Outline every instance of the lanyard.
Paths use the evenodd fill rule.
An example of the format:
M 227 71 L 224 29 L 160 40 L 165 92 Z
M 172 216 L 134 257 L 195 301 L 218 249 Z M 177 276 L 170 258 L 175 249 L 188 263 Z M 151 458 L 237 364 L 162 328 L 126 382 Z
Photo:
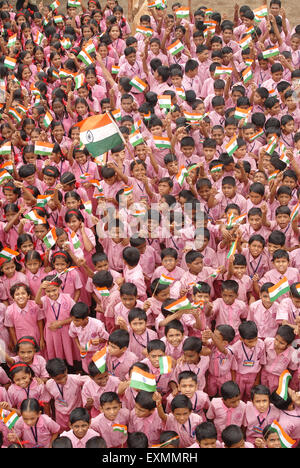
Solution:
M 120 362 L 115 363 L 117 364 L 112 363 L 113 376 L 114 374 L 115 376 L 114 372 L 117 367 L 122 363 Z
M 145 345 L 138 340 L 135 335 L 135 333 L 133 333 L 133 336 L 136 341 L 140 346 L 145 347 Z M 146 341 L 148 345 L 149 339 L 148 332 L 146 332 L 147 336 Z
M 256 267 L 255 268 L 254 270 L 251 260 L 250 263 L 250 265 L 253 271 L 253 275 L 250 275 L 251 278 L 255 275 L 258 269 L 262 258 L 262 254 L 260 254 L 260 257 Z
M 187 430 L 184 424 L 182 426 L 186 432 L 188 432 L 190 436 L 191 438 L 193 437 L 191 425 L 190 419 L 188 419 L 189 429 L 189 431 L 187 431 Z
M 63 391 L 63 386 L 59 386 L 56 382 L 57 387 L 62 398 L 63 399 L 64 398 Z
M 36 424 L 33 429 L 33 427 L 30 427 L 32 434 L 36 443 L 37 444 L 38 444 L 38 440 L 37 429 Z
M 258 415 L 257 418 L 257 419 L 259 423 L 259 426 L 263 426 L 262 425 L 265 421 L 267 416 L 268 416 L 270 411 L 270 407 L 269 406 L 268 412 L 266 417 L 261 420 L 260 419 Z
M 249 358 L 247 353 L 243 342 L 242 343 L 242 347 L 245 355 L 248 361 L 251 361 L 254 354 L 255 348 L 253 351 L 250 357 L 251 358 Z
M 88 173 L 89 165 L 90 161 L 88 161 L 87 168 L 85 171 L 83 166 L 82 166 L 78 163 L 77 163 L 79 167 L 82 174 L 87 173 Z
M 64 282 L 62 286 L 61 284 L 61 288 L 63 292 L 66 285 L 68 275 L 68 271 L 65 276 Z
M 55 312 L 54 305 L 51 305 L 51 307 L 52 309 L 56 320 L 58 320 L 60 312 L 61 305 L 60 303 L 58 309 L 57 313 Z

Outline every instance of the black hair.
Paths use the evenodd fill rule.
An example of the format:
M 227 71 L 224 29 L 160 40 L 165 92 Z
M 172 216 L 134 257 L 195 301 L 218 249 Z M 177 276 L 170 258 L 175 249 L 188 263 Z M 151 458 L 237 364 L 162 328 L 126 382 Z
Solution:
M 129 344 L 129 334 L 126 330 L 118 329 L 119 330 L 115 330 L 109 335 L 108 342 L 110 342 L 114 344 L 120 348 L 120 349 L 127 348 Z

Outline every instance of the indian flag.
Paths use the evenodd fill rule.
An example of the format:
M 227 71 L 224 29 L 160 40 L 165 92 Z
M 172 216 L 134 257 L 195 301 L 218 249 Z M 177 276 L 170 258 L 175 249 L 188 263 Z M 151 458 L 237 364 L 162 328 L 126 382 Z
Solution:
M 237 247 L 237 240 L 233 241 L 230 248 L 228 253 L 226 257 L 228 259 L 233 255 L 235 254 Z
M 68 0 L 68 7 L 79 8 L 81 6 L 81 2 L 77 0 Z
M 181 167 L 178 174 L 176 175 L 176 179 L 180 186 L 182 186 L 185 179 L 188 175 L 188 173 L 187 169 L 183 166 L 181 166 Z
M 129 143 L 134 147 L 143 143 L 144 141 L 142 134 L 138 131 L 137 131 L 133 133 L 129 136 Z
M 47 128 L 49 127 L 53 119 L 52 115 L 47 111 L 43 119 L 44 126 Z
M 110 294 L 109 290 L 105 287 L 97 287 L 96 289 L 100 295 L 100 296 L 104 297 L 108 297 Z
M 161 444 L 156 444 L 151 446 L 151 448 L 162 448 L 170 444 L 172 444 L 172 442 L 179 439 L 179 436 L 174 436 L 163 443 Z
M 165 108 L 170 109 L 171 105 L 171 96 L 169 95 L 158 95 L 158 101 L 160 108 Z
M 285 153 L 282 153 L 279 158 L 279 159 L 285 163 L 285 164 L 289 165 L 290 161 L 288 157 L 287 157 Z
M 0 169 L 3 169 L 9 172 L 9 173 L 14 171 L 13 170 L 14 166 L 13 165 L 13 161 L 9 160 L 10 161 L 7 161 L 2 164 L 1 163 Z M 0 155 L 1 153 L 1 146 L 0 148 Z
M 186 296 L 183 296 L 183 297 L 173 302 L 165 307 L 165 309 L 171 312 L 174 312 L 180 310 L 187 309 L 191 309 L 191 304 L 189 300 Z
M 79 73 L 81 74 L 77 74 L 74 78 L 75 82 L 75 89 L 78 89 L 82 87 L 85 81 L 85 75 L 83 73 Z
M 158 358 L 160 359 L 159 360 L 160 374 L 167 374 L 171 372 L 172 370 L 172 358 L 169 356 L 162 356 Z
M 270 58 L 276 56 L 280 54 L 278 47 L 272 47 L 262 52 L 263 58 L 265 59 Z
M 92 202 L 89 200 L 83 203 L 84 209 L 88 214 L 92 214 Z
M 123 143 L 124 141 L 123 137 L 120 132 L 118 127 L 113 118 L 107 113 L 104 114 L 94 115 L 76 124 L 80 129 L 80 140 L 86 147 L 90 154 L 94 157 L 98 156 Z
M 185 111 L 184 114 L 185 119 L 191 122 L 198 122 L 203 119 L 205 115 L 198 112 L 191 112 Z
M 210 172 L 213 173 L 221 172 L 223 168 L 223 164 L 219 164 L 215 165 L 215 166 L 211 168 Z
M 245 84 L 249 82 L 253 77 L 253 74 L 250 66 L 246 68 L 242 73 L 243 80 Z
M 100 373 L 104 373 L 106 368 L 106 356 L 107 350 L 105 346 L 104 348 L 97 352 L 93 355 L 92 360 L 100 372 Z
M 164 274 L 161 274 L 160 279 L 159 277 L 159 282 L 160 284 L 164 284 L 171 285 L 175 280 L 175 279 Z
M 66 50 L 70 49 L 72 46 L 72 44 L 69 38 L 64 38 L 59 42 L 61 42 L 61 46 Z
M 126 196 L 132 193 L 133 191 L 133 186 L 127 186 L 123 188 L 125 189 L 124 190 L 123 194 Z
M 133 367 L 131 374 L 130 385 L 131 388 L 142 390 L 149 392 L 155 392 L 156 390 L 156 382 L 155 377 L 153 374 L 146 372 L 141 369 L 137 367 Z
M 57 239 L 56 228 L 54 227 L 49 231 L 43 239 L 43 241 L 48 249 L 51 249 L 56 243 Z
M 175 11 L 176 17 L 179 18 L 186 18 L 188 17 L 190 12 L 188 7 L 181 7 L 176 10 Z
M 131 86 L 132 86 L 137 90 L 142 93 L 146 89 L 147 85 L 146 83 L 141 80 L 138 76 L 134 76 L 131 80 L 130 82 Z
M 225 151 L 231 156 L 238 148 L 237 139 L 238 138 L 234 135 L 230 140 L 225 146 Z
M 3 418 L 3 421 L 6 427 L 8 427 L 8 429 L 13 429 L 14 425 L 15 425 L 19 418 L 18 414 L 14 411 L 11 411 L 7 416 Z
M 244 119 L 246 119 L 248 115 L 249 111 L 249 109 L 245 109 L 237 107 L 236 107 L 234 115 L 235 118 L 239 120 Z
M 255 133 L 254 134 L 249 140 L 251 142 L 255 141 L 258 138 L 264 136 L 264 130 L 262 129 L 260 130 L 259 130 Z
M 179 40 L 177 40 L 169 46 L 167 48 L 168 52 L 172 55 L 176 55 L 177 54 L 183 50 L 184 50 L 184 46 L 182 42 Z
M 158 136 L 153 135 L 153 141 L 156 147 L 159 148 L 171 148 L 171 142 L 168 137 Z
M 113 424 L 112 427 L 113 431 L 119 432 L 125 435 L 127 435 L 127 426 L 125 425 L 117 424 Z
M 8 56 L 6 56 L 4 62 L 4 66 L 12 70 L 14 69 L 16 65 L 16 61 L 17 61 L 16 59 Z
M 231 75 L 233 71 L 233 69 L 231 67 L 217 66 L 214 73 L 216 77 L 217 76 L 220 76 L 224 74 L 229 75 Z
M 207 26 L 203 32 L 204 38 L 208 38 L 207 37 L 210 32 L 212 36 L 213 35 L 215 34 L 215 26 Z
M 300 283 L 297 283 L 295 286 L 298 293 L 300 296 Z
M 17 38 L 17 34 L 13 34 L 8 40 L 7 47 L 14 47 L 16 43 Z
M 122 117 L 121 112 L 122 111 L 118 108 L 111 112 L 112 115 L 116 121 L 120 121 Z
M 77 56 L 77 58 L 83 62 L 86 66 L 92 65 L 94 61 L 93 60 L 89 54 L 85 49 L 84 49 L 80 51 L 80 52 Z
M 246 35 L 239 43 L 239 44 L 243 51 L 244 50 L 248 48 L 250 43 L 251 43 L 252 39 L 251 35 Z
M 35 223 L 33 224 L 44 224 L 46 223 L 46 219 L 39 215 L 36 210 L 33 210 L 28 213 L 24 215 L 25 218 L 30 220 L 31 221 Z
M 277 388 L 276 392 L 282 399 L 286 400 L 288 396 L 288 386 L 292 376 L 288 370 L 284 370 L 281 374 L 279 380 L 278 388 Z
M 274 151 L 277 146 L 278 142 L 278 137 L 274 135 L 273 135 L 269 141 L 267 147 L 266 146 L 265 151 L 270 155 L 272 155 Z
M 53 196 L 54 195 L 38 195 L 37 197 L 37 201 L 36 206 L 40 206 L 42 207 L 46 206 L 49 201 L 50 201 Z
M 280 424 L 275 420 L 274 420 L 271 425 L 270 429 L 274 430 L 278 434 L 282 448 L 292 448 L 293 446 L 296 442 L 296 440 L 292 439 L 284 430 Z
M 13 250 L 7 247 L 4 247 L 0 252 L 0 257 L 6 259 L 6 260 L 10 260 L 18 256 L 19 254 L 19 252 Z
M 269 175 L 268 180 L 269 182 L 276 178 L 280 171 L 279 170 L 275 170 L 274 172 Z
M 19 123 L 22 121 L 22 116 L 15 108 L 11 107 L 9 107 L 8 114 L 12 117 Z
M 290 288 L 288 281 L 286 277 L 284 277 L 277 283 L 273 286 L 268 289 L 269 294 L 271 302 L 273 302 L 277 300 L 280 297 L 288 292 L 289 292 Z
M 39 47 L 42 43 L 42 42 L 45 37 L 40 31 L 37 31 L 35 37 L 34 35 L 34 40 L 35 44 L 39 45 Z
M 147 37 L 152 37 L 153 33 L 153 29 L 151 28 L 140 26 L 139 25 L 136 29 L 136 33 L 138 33 L 142 34 Z
M 61 79 L 65 79 L 69 77 L 75 78 L 73 77 L 75 77 L 74 73 L 68 70 L 64 69 L 60 69 L 59 74 L 59 78 Z
M 56 9 L 60 6 L 60 2 L 59 0 L 55 0 L 54 2 L 49 5 L 49 7 L 50 7 L 52 11 Z
M 0 155 L 4 155 L 11 154 L 11 142 L 7 142 L 2 145 L 1 144 L 0 151 Z
M 97 188 L 99 192 L 102 192 L 103 191 L 103 187 L 101 185 L 100 181 L 96 179 L 92 179 L 88 182 L 92 185 Z
M 143 216 L 147 213 L 146 209 L 135 209 L 131 214 L 135 217 L 137 218 Z
M 81 243 L 76 233 L 73 231 L 70 236 L 71 238 L 72 243 L 74 248 L 76 249 L 80 247 L 81 245 Z
M 43 156 L 48 156 L 52 153 L 54 146 L 54 144 L 49 143 L 40 141 L 36 141 L 34 147 L 34 154 L 45 155 Z
M 247 217 L 247 213 L 245 213 L 241 215 L 236 217 L 234 216 L 230 216 L 230 218 L 228 222 L 227 227 L 232 227 L 242 223 L 244 219 L 248 218 Z
M 62 15 L 57 15 L 53 17 L 53 19 L 55 23 L 56 24 L 63 23 L 64 21 Z
M 95 45 L 92 39 L 91 39 L 85 44 L 84 49 L 88 54 L 95 53 L 96 53 L 96 50 Z
M 297 203 L 293 209 L 291 213 L 290 220 L 293 221 L 295 219 L 299 212 L 299 203 Z
M 178 97 L 183 100 L 186 100 L 186 96 L 185 91 L 183 88 L 176 88 L 175 90 Z
M 113 65 L 111 71 L 112 74 L 118 74 L 120 69 L 120 66 Z
M 12 179 L 12 175 L 6 170 L 4 170 L 4 169 L 0 171 L 0 185 L 5 181 L 9 179 Z
M 253 10 L 254 14 L 259 17 L 263 17 L 268 16 L 268 9 L 266 4 L 261 6 L 260 7 Z

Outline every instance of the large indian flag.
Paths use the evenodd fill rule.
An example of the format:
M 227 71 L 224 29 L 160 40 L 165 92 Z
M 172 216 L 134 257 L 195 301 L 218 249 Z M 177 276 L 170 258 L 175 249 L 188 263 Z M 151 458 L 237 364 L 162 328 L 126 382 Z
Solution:
M 292 376 L 288 370 L 286 368 L 281 374 L 279 380 L 278 388 L 277 388 L 276 392 L 282 399 L 286 400 L 288 396 L 288 386 Z
M 112 117 L 107 112 L 106 114 L 96 115 L 90 117 L 76 124 L 80 129 L 80 140 L 85 146 L 92 156 L 95 157 L 100 155 L 123 143 L 125 143 L 122 134 L 121 134 L 117 125 Z
M 271 302 L 273 302 L 283 295 L 287 293 L 290 289 L 290 287 L 288 281 L 286 277 L 285 277 L 280 280 L 280 281 L 270 288 L 268 290 Z
M 191 309 L 191 304 L 189 300 L 186 296 L 183 297 L 173 302 L 165 307 L 165 309 L 171 312 L 174 312 L 178 310 L 187 309 Z
M 274 420 L 271 425 L 270 429 L 274 431 L 278 434 L 282 448 L 292 448 L 292 447 L 296 442 L 296 440 L 292 439 L 284 430 L 280 424 L 275 420 Z
M 155 392 L 156 390 L 156 380 L 154 375 L 150 373 L 146 372 L 141 369 L 137 367 L 133 367 L 131 375 L 130 386 L 132 388 L 133 388 L 150 392 Z
M 97 352 L 93 355 L 92 360 L 100 372 L 101 373 L 105 372 L 106 366 L 106 351 L 107 351 L 106 347 Z

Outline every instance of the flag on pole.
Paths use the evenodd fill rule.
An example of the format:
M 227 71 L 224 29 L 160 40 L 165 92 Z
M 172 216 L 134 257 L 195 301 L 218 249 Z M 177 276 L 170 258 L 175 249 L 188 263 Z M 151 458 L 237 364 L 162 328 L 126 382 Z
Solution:
M 20 123 L 22 120 L 22 116 L 15 108 L 11 107 L 9 107 L 8 114 L 18 122 L 16 123 Z
M 51 199 L 53 197 L 52 193 L 51 195 L 38 195 L 37 197 L 37 201 L 36 205 L 37 207 L 39 206 L 43 207 L 47 205 L 47 204 Z
M 221 66 L 217 66 L 214 73 L 215 76 L 220 76 L 224 74 L 229 75 L 231 75 L 233 71 L 234 70 L 230 67 Z
M 243 51 L 244 50 L 248 48 L 250 43 L 251 43 L 252 39 L 251 35 L 246 35 L 244 38 L 243 37 L 239 43 L 239 44 Z
M 97 352 L 93 355 L 92 360 L 98 369 L 100 373 L 104 373 L 106 368 L 106 357 L 107 350 L 105 346 L 104 348 Z
M 117 424 L 117 423 L 112 425 L 112 428 L 114 432 L 119 432 L 123 434 L 123 435 L 127 435 L 127 426 L 125 425 Z
M 185 91 L 183 88 L 176 88 L 175 90 L 178 97 L 183 100 L 186 100 L 186 96 Z
M 70 235 L 71 239 L 74 249 L 76 249 L 80 247 L 81 245 L 81 243 L 76 233 L 73 231 Z
M 11 142 L 7 142 L 3 143 L 0 147 L 0 155 L 4 155 L 11 154 Z M 2 166 L 4 165 L 1 165 L 0 167 L 3 168 Z M 11 163 L 12 165 L 12 162 Z
M 60 1 L 59 0 L 55 0 L 54 2 L 49 5 L 49 6 L 52 11 L 57 9 L 60 5 Z
M 242 73 L 243 80 L 245 84 L 249 82 L 253 77 L 253 75 L 252 70 L 250 66 L 248 66 Z
M 100 295 L 100 296 L 104 297 L 108 297 L 110 294 L 109 290 L 107 289 L 109 288 L 103 287 L 96 287 L 96 289 Z
M 159 283 L 162 284 L 171 285 L 175 280 L 175 279 L 164 274 L 161 274 L 160 278 L 159 279 Z
M 76 124 L 80 129 L 80 140 L 86 147 L 90 154 L 94 157 L 98 156 L 123 143 L 124 141 L 117 125 L 112 117 L 107 112 L 106 114 L 96 115 L 90 117 Z
M 17 34 L 13 34 L 13 35 L 9 37 L 7 45 L 7 47 L 15 47 L 16 42 L 17 38 Z
M 153 135 L 153 141 L 156 147 L 159 148 L 171 148 L 171 142 L 168 137 L 158 136 Z
M 188 7 L 183 7 L 183 6 L 175 10 L 175 13 L 177 18 L 181 18 L 184 19 L 188 17 L 190 13 L 190 11 Z
M 288 394 L 288 387 L 289 383 L 292 378 L 292 376 L 288 370 L 286 368 L 281 374 L 279 380 L 278 388 L 277 388 L 276 392 L 282 399 L 287 400 Z
M 47 111 L 43 119 L 43 121 L 45 128 L 48 128 L 50 125 L 53 119 L 53 118 L 50 112 Z
M 277 146 L 278 142 L 278 137 L 275 135 L 273 135 L 269 141 L 267 147 L 266 146 L 265 150 L 269 155 L 272 155 Z
M 269 295 L 271 302 L 273 302 L 277 300 L 280 297 L 288 292 L 289 292 L 290 288 L 288 281 L 286 277 L 284 277 L 277 283 L 273 286 L 268 289 Z
M 233 241 L 230 248 L 228 253 L 226 257 L 228 259 L 233 255 L 235 254 L 237 247 L 237 240 Z
M 157 96 L 158 100 L 158 103 L 160 107 L 160 108 L 164 108 L 169 109 L 171 108 L 171 96 L 169 95 L 159 95 Z
M 293 209 L 290 216 L 290 221 L 293 221 L 295 219 L 299 212 L 299 206 L 300 206 L 298 202 Z
M 188 173 L 187 169 L 183 166 L 181 166 L 177 175 L 176 174 L 176 179 L 179 185 L 182 186 L 185 179 L 188 175 Z
M 131 80 L 130 82 L 131 86 L 132 86 L 138 91 L 142 93 L 143 92 L 144 92 L 147 87 L 147 83 L 143 82 L 138 76 L 134 76 Z
M 262 55 L 264 59 L 265 59 L 269 58 L 274 57 L 280 54 L 278 47 L 274 46 L 276 47 L 272 47 L 262 52 Z
M 10 411 L 8 415 L 3 417 L 1 415 L 1 418 L 3 422 L 8 429 L 13 429 L 14 425 L 15 425 L 19 418 L 18 414 L 14 411 Z
M 138 131 L 136 131 L 130 135 L 129 138 L 129 143 L 134 147 L 139 145 L 145 142 L 144 141 L 142 134 Z
M 249 141 L 252 142 L 256 140 L 258 138 L 264 136 L 264 130 L 262 129 L 260 130 L 259 130 L 255 133 L 254 134 L 252 137 L 250 137 Z
M 246 119 L 249 113 L 249 109 L 244 109 L 237 107 L 236 107 L 234 115 L 235 118 L 239 120 L 244 119 Z M 250 110 L 251 112 L 251 107 Z
M 78 74 L 74 77 L 75 83 L 75 89 L 78 89 L 82 87 L 85 81 L 85 77 L 84 73 L 80 73 Z
M 153 33 L 153 29 L 151 28 L 140 26 L 139 25 L 136 29 L 136 33 L 138 33 L 142 34 L 146 37 L 152 37 Z
M 34 147 L 34 154 L 40 154 L 38 155 L 48 156 L 53 153 L 52 152 L 54 147 L 54 144 L 40 141 L 36 141 Z
M 253 10 L 254 14 L 259 17 L 264 17 L 268 16 L 268 9 L 266 4 L 263 5 Z
M 95 62 L 94 61 L 89 54 L 85 49 L 82 49 L 78 55 L 77 54 L 77 58 L 81 61 L 87 66 L 91 65 Z
M 15 68 L 17 60 L 14 58 L 7 56 L 6 56 L 4 60 L 4 66 L 12 70 Z
M 118 74 L 120 69 L 120 66 L 113 65 L 111 71 L 112 74 Z
M 13 178 L 11 174 L 5 169 L 2 169 L 0 172 L 0 185 L 5 181 Z
M 24 215 L 25 218 L 30 220 L 31 221 L 35 223 L 33 224 L 46 224 L 46 219 L 39 215 L 36 210 L 33 210 L 28 213 Z
M 149 392 L 155 392 L 156 390 L 156 380 L 154 375 L 150 373 L 146 372 L 141 369 L 137 367 L 133 367 L 131 374 L 130 385 L 131 388 L 142 390 Z

